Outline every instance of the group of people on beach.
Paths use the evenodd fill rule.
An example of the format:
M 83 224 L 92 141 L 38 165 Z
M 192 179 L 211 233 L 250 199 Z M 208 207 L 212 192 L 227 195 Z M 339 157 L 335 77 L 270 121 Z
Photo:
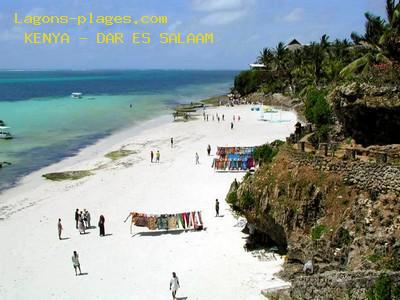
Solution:
M 154 154 L 153 150 L 151 150 L 150 155 L 151 163 L 155 162 L 158 163 L 160 162 L 160 154 L 159 150 L 157 150 L 155 156 L 155 160 L 154 158 Z
M 75 219 L 76 229 L 78 229 L 80 234 L 86 234 L 86 229 L 94 228 L 91 225 L 91 216 L 88 210 L 84 209 L 83 211 L 79 211 L 78 207 L 75 212 Z M 100 232 L 100 236 L 105 236 L 105 219 L 103 215 L 101 215 L 99 219 L 98 225 L 99 227 Z M 60 217 L 58 220 L 57 226 L 58 234 L 59 239 L 62 240 L 61 234 L 62 234 L 63 227 L 61 221 Z
M 83 211 L 79 211 L 78 207 L 75 212 L 75 217 L 76 229 L 78 229 L 80 234 L 85 234 L 87 229 L 91 227 L 91 216 L 89 212 L 85 208 Z

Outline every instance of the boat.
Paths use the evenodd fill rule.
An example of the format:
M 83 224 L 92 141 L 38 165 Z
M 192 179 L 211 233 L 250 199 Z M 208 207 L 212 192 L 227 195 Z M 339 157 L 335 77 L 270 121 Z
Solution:
M 73 92 L 71 95 L 72 98 L 75 99 L 81 99 L 82 97 L 82 93 L 77 92 Z
M 0 139 L 12 139 L 13 137 L 10 132 L 9 130 L 10 128 L 6 126 L 0 126 Z

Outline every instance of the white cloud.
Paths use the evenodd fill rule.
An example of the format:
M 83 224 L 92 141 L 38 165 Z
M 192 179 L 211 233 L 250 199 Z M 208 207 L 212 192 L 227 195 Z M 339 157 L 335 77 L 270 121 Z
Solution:
M 182 22 L 181 21 L 177 21 L 175 22 L 168 27 L 168 31 L 172 31 L 171 32 L 175 31 L 178 27 L 182 25 Z
M 212 13 L 201 19 L 200 23 L 206 25 L 225 25 L 233 22 L 239 19 L 245 15 L 247 13 L 244 11 L 220 11 L 222 12 L 218 12 Z
M 287 15 L 283 17 L 283 20 L 287 22 L 296 22 L 302 20 L 304 16 L 304 9 L 302 8 L 296 8 L 293 10 Z
M 254 2 L 251 0 L 193 0 L 193 6 L 195 10 L 212 12 L 219 11 L 232 10 L 236 10 L 241 9 L 245 7 L 250 3 L 248 2 Z
M 254 4 L 255 0 L 192 0 L 193 8 L 195 10 L 207 13 L 200 21 L 201 24 L 206 25 L 225 25 L 233 22 L 245 16 L 251 6 Z

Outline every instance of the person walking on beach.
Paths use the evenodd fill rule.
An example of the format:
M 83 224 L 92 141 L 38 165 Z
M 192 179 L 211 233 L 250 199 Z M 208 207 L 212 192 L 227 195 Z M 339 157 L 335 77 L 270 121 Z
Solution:
M 209 116 L 208 113 L 206 117 L 208 123 L 209 120 Z
M 240 115 L 238 115 L 238 121 L 240 121 Z
M 171 145 L 171 148 L 173 148 L 174 144 L 173 138 L 172 136 L 170 141 Z
M 199 163 L 199 156 L 197 152 L 196 153 L 195 155 L 196 165 L 200 164 Z
M 232 121 L 231 124 L 231 130 L 233 130 L 234 125 Z
M 233 115 L 233 122 L 235 122 L 235 115 Z
M 211 150 L 211 146 L 209 145 L 208 144 L 207 151 L 208 156 L 210 156 Z
M 219 202 L 217 198 L 216 200 L 215 207 L 216 213 L 216 217 L 219 217 Z
M 214 113 L 212 116 L 212 121 L 214 121 Z
M 160 161 L 160 154 L 159 150 L 157 150 L 156 155 L 156 162 L 159 163 Z
M 59 217 L 57 226 L 58 230 L 58 234 L 59 240 L 63 239 L 61 237 L 61 233 L 63 229 L 61 222 L 61 220 Z
M 79 221 L 78 219 L 79 224 L 78 226 L 79 232 L 80 234 L 84 234 L 86 233 L 85 231 L 85 227 L 83 214 L 81 211 L 79 215 Z
M 103 215 L 101 215 L 99 219 L 98 225 L 99 227 L 100 232 L 100 236 L 105 236 L 105 228 L 104 223 L 105 225 L 105 219 Z
M 224 113 L 222 116 L 222 121 L 224 121 Z
M 172 291 L 172 295 L 173 299 L 176 299 L 176 295 L 178 288 L 180 288 L 179 280 L 175 272 L 173 272 L 172 275 L 172 277 L 170 281 L 170 290 Z
M 78 275 L 77 273 L 77 269 L 79 269 L 79 275 L 82 275 L 81 269 L 80 267 L 79 256 L 77 252 L 75 251 L 73 251 L 72 261 L 76 276 Z
M 76 229 L 78 229 L 79 214 L 79 209 L 77 208 L 75 212 L 75 219 L 76 225 Z
M 151 158 L 151 163 L 153 163 L 154 154 L 152 150 L 150 154 Z

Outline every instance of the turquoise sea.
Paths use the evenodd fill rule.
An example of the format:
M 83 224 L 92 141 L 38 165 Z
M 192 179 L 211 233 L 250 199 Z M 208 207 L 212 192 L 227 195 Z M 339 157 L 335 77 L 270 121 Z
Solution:
M 0 71 L 0 117 L 11 129 L 14 140 L 0 140 L 0 161 L 7 161 L 13 164 L 0 169 L 0 191 L 13 186 L 21 177 L 41 168 L 76 154 L 79 150 L 118 130 L 133 126 L 138 123 L 170 112 L 171 108 L 178 103 L 185 103 L 228 92 L 238 71 L 145 71 L 134 70 L 130 71 Z M 80 99 L 74 99 L 70 96 L 72 92 L 81 92 L 84 96 Z

